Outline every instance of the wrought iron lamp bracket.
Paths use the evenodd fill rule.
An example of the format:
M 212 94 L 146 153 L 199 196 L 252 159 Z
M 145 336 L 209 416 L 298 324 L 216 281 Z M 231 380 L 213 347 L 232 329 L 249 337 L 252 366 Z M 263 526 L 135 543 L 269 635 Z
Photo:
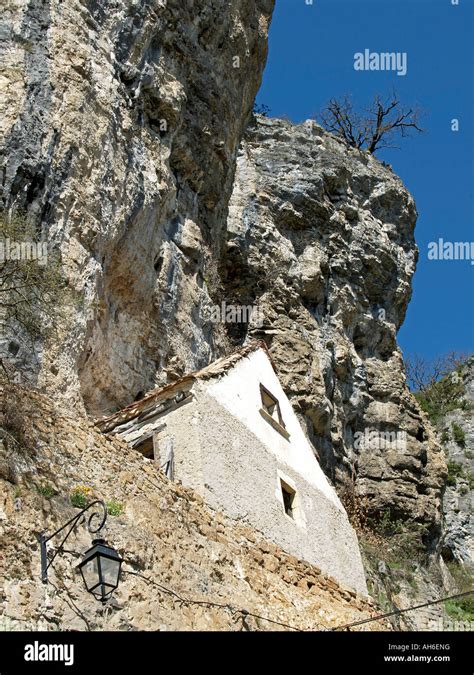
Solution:
M 106 504 L 101 500 L 94 500 L 60 528 L 48 536 L 42 532 L 38 537 L 40 543 L 41 555 L 41 578 L 44 584 L 48 582 L 48 578 L 47 573 L 58 554 L 64 552 L 64 545 L 71 534 L 77 526 L 86 522 L 86 526 L 91 535 L 99 532 L 104 526 L 106 522 L 108 513 Z M 66 534 L 52 556 L 48 561 L 47 543 L 62 532 L 69 527 Z M 84 515 L 90 510 L 96 507 L 90 514 L 88 518 Z M 98 518 L 98 524 L 94 523 Z

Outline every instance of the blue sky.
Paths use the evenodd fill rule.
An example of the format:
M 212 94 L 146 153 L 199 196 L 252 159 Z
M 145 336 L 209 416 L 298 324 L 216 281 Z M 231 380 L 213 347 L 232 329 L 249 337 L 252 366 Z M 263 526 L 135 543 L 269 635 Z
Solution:
M 376 93 L 389 94 L 394 86 L 403 104 L 418 104 L 424 111 L 422 125 L 427 132 L 401 142 L 399 150 L 384 150 L 376 155 L 391 164 L 415 198 L 419 214 L 415 237 L 420 249 L 420 259 L 414 281 L 414 291 L 405 322 L 399 333 L 399 342 L 405 354 L 419 353 L 429 358 L 454 350 L 473 352 L 474 348 L 474 266 L 468 261 L 427 260 L 427 243 L 440 239 L 455 242 L 474 241 L 474 204 L 473 195 L 474 173 L 474 0 L 460 0 L 457 6 L 450 0 L 312 0 L 276 0 L 276 7 L 270 32 L 268 60 L 257 102 L 270 106 L 270 117 L 287 116 L 297 123 L 317 114 L 330 98 L 351 94 L 355 104 L 365 107 Z M 375 52 L 407 52 L 408 68 L 406 76 L 398 76 L 396 72 L 354 71 L 354 54 L 365 49 Z M 459 118 L 460 131 L 451 131 L 451 121 Z

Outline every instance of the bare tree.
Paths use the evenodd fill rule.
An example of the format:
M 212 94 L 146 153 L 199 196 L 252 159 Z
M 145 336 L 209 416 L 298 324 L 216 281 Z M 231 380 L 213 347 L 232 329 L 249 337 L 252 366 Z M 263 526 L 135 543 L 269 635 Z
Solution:
M 346 95 L 341 99 L 332 99 L 320 115 L 319 120 L 323 127 L 330 132 L 344 139 L 350 146 L 361 150 L 366 149 L 372 154 L 377 150 L 386 147 L 397 148 L 391 142 L 397 135 L 403 138 L 409 137 L 413 131 L 420 133 L 424 131 L 419 125 L 420 112 L 416 107 L 406 108 L 402 107 L 397 94 L 394 92 L 384 100 L 380 95 L 376 95 L 370 107 L 361 114 L 356 110 L 350 97 Z
M 410 356 L 405 359 L 406 369 L 409 385 L 412 391 L 419 392 L 428 393 L 437 382 L 449 377 L 455 382 L 457 378 L 454 374 L 461 368 L 469 357 L 468 354 L 453 351 L 445 355 L 436 357 L 432 359 L 427 359 L 417 354 Z
M 429 360 L 417 355 L 406 359 L 406 369 L 409 384 L 419 404 L 435 425 L 450 411 L 465 405 L 465 394 L 462 375 L 462 369 L 468 358 L 468 355 L 455 352 Z

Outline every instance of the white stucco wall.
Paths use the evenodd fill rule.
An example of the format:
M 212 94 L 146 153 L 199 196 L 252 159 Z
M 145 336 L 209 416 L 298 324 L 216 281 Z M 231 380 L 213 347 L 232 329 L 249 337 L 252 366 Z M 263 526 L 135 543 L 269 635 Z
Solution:
M 303 476 L 307 482 L 315 486 L 343 512 L 343 507 L 333 487 L 329 484 L 325 475 L 319 465 L 289 401 L 286 396 L 267 356 L 263 349 L 259 349 L 240 361 L 227 375 L 217 381 L 212 380 L 207 387 L 207 394 L 211 396 L 249 428 L 278 460 Z M 259 386 L 261 382 L 279 402 L 283 420 L 290 437 L 288 441 L 281 435 L 260 415 L 259 410 L 262 406 Z
M 234 518 L 246 521 L 291 554 L 317 565 L 324 571 L 348 586 L 366 594 L 367 589 L 356 535 L 334 490 L 329 484 L 318 463 L 264 351 L 260 350 L 242 359 L 234 368 L 220 378 L 197 382 L 193 387 L 193 401 L 161 419 L 167 424 L 159 437 L 173 439 L 175 458 L 175 478 L 198 491 L 213 506 Z M 261 416 L 260 382 L 279 400 L 283 420 L 290 435 L 289 442 Z M 281 478 L 296 491 L 297 506 L 294 520 L 284 512 L 280 483 Z

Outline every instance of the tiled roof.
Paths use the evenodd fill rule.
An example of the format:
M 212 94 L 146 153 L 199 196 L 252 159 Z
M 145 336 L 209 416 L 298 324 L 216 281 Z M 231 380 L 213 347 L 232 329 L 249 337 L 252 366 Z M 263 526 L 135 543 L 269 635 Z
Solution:
M 159 403 L 175 396 L 181 391 L 189 389 L 196 380 L 206 380 L 221 375 L 231 369 L 238 361 L 259 349 L 264 349 L 274 369 L 274 365 L 265 343 L 261 341 L 254 341 L 228 355 L 218 359 L 202 369 L 186 375 L 167 385 L 150 391 L 144 397 L 121 410 L 109 416 L 97 419 L 94 424 L 103 432 L 109 432 L 115 427 L 124 423 L 153 408 Z

